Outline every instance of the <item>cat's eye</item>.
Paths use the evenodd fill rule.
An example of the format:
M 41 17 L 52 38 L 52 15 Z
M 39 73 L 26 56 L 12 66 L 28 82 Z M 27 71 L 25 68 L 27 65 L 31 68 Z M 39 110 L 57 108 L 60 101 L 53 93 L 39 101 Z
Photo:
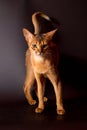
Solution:
M 45 43 L 43 46 L 44 49 L 48 47 L 47 46 Z
M 35 48 L 37 47 L 36 44 L 32 44 L 32 47 Z

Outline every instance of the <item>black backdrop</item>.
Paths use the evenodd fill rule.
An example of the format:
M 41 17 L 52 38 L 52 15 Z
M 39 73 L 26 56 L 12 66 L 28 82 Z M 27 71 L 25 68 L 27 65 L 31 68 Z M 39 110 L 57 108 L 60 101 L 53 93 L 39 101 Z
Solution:
M 66 85 L 67 96 L 68 95 L 72 94 L 72 90 L 78 95 L 78 90 L 80 89 L 81 90 L 80 94 L 85 90 L 86 90 L 87 85 L 86 81 L 87 71 L 86 66 L 87 68 L 87 4 L 86 0 L 46 0 L 34 0 L 36 1 L 30 0 L 10 0 L 8 1 L 4 0 L 0 0 L 0 101 L 5 101 L 10 99 L 14 99 L 18 100 L 20 99 L 24 99 L 23 92 L 23 86 L 25 74 L 25 54 L 27 47 L 27 46 L 23 37 L 22 32 L 22 28 L 24 27 L 28 28 L 31 32 L 33 32 L 33 28 L 31 20 L 31 15 L 36 11 L 41 11 L 56 19 L 60 22 L 61 26 L 59 31 L 60 39 L 60 52 L 61 56 L 60 65 L 60 69 L 61 77 L 63 81 L 73 85 L 73 88 L 71 89 Z M 83 96 L 85 93 L 84 91 Z

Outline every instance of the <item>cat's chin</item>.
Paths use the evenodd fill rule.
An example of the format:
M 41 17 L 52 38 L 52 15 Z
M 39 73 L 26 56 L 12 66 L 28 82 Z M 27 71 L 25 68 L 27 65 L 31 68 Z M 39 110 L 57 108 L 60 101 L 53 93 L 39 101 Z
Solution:
M 43 58 L 43 53 L 39 54 L 40 53 L 36 53 L 35 55 L 40 58 Z
M 34 57 L 40 58 L 44 57 L 43 56 L 42 52 L 41 54 L 37 53 L 32 53 Z
M 39 56 L 43 54 L 40 52 L 38 52 L 37 55 L 39 55 Z
M 43 57 L 43 53 L 36 53 L 37 56 L 42 57 Z

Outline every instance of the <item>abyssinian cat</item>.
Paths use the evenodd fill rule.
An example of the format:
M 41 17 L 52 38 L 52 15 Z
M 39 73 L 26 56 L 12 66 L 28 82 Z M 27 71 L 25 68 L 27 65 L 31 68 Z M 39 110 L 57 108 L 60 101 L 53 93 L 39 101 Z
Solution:
M 23 28 L 23 33 L 26 41 L 28 45 L 28 49 L 26 53 L 26 77 L 24 86 L 24 90 L 25 96 L 27 99 L 30 105 L 32 105 L 36 104 L 36 100 L 33 99 L 31 94 L 30 90 L 36 79 L 37 87 L 38 105 L 38 106 L 35 110 L 36 113 L 41 113 L 44 109 L 44 101 L 47 100 L 45 96 L 44 98 L 44 93 L 46 78 L 48 78 L 51 82 L 54 88 L 56 99 L 57 110 L 57 114 L 62 115 L 66 112 L 65 111 L 63 107 L 61 90 L 62 88 L 60 79 L 58 71 L 58 56 L 59 58 L 58 49 L 58 45 L 54 43 L 52 39 L 57 30 L 57 29 L 51 31 L 46 33 L 41 34 L 40 31 L 40 27 L 38 19 L 38 17 L 42 17 L 45 19 L 50 21 L 50 17 L 49 17 L 45 14 L 41 12 L 35 12 L 32 16 L 32 20 L 34 27 L 35 31 L 33 35 L 28 29 Z

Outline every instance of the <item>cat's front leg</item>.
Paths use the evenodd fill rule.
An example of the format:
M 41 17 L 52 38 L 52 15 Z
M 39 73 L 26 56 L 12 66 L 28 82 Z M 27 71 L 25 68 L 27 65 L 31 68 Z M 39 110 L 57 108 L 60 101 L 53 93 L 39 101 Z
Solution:
M 49 79 L 53 85 L 55 93 L 56 99 L 57 110 L 57 114 L 62 115 L 66 114 L 65 113 L 65 112 L 62 101 L 62 90 L 61 92 L 62 87 L 60 79 L 56 73 L 55 72 L 51 72 L 47 75 Z
M 35 110 L 36 113 L 42 113 L 44 109 L 44 99 L 43 90 L 43 86 L 41 80 L 41 75 L 37 73 L 35 73 L 35 77 L 37 82 L 37 88 L 38 98 L 38 102 L 39 100 L 38 106 Z
M 34 86 L 35 77 L 33 73 L 27 73 L 24 86 L 24 93 L 27 100 L 30 105 L 35 105 L 36 104 L 36 100 L 33 99 L 31 93 L 31 88 L 33 84 Z
M 54 87 L 55 92 L 56 96 L 57 103 L 56 101 L 57 109 L 57 114 L 62 115 L 66 114 L 65 113 L 65 110 L 63 106 L 62 97 L 62 87 L 60 79 L 58 81 L 57 87 Z

